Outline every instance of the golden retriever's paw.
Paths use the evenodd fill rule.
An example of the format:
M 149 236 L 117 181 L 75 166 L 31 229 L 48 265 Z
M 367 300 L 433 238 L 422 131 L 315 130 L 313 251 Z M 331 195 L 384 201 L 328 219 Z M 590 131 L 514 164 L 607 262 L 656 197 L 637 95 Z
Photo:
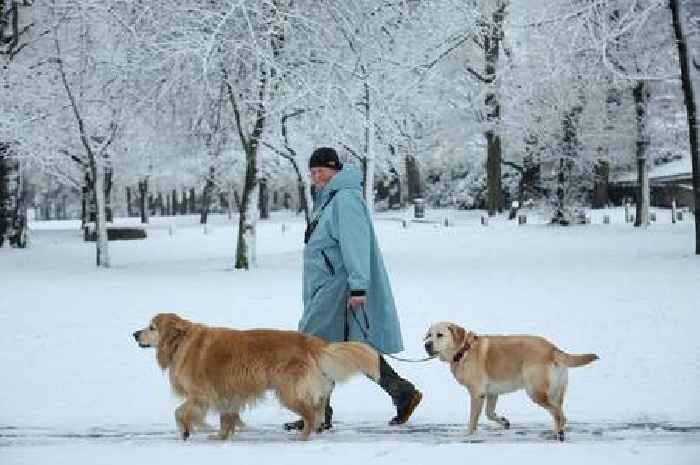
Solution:
M 304 433 L 302 430 L 294 435 L 295 440 L 300 441 L 308 441 L 310 437 L 310 433 Z

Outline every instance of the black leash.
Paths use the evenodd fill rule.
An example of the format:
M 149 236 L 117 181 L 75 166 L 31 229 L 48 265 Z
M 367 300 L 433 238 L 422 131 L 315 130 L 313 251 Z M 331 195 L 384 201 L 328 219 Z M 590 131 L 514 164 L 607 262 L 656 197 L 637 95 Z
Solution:
M 435 355 L 419 359 L 412 359 L 399 357 L 386 353 L 379 349 L 369 340 L 369 336 L 365 329 L 363 328 L 361 323 L 356 314 L 357 312 L 348 305 L 346 307 L 345 340 L 347 341 L 349 337 L 348 313 L 351 313 L 353 318 L 354 319 L 364 338 L 366 343 L 380 354 L 397 361 L 412 363 L 417 363 L 426 362 L 437 357 L 437 355 Z M 365 324 L 368 331 L 369 329 L 369 323 L 367 315 L 365 311 L 364 304 L 360 304 L 361 310 L 364 316 Z

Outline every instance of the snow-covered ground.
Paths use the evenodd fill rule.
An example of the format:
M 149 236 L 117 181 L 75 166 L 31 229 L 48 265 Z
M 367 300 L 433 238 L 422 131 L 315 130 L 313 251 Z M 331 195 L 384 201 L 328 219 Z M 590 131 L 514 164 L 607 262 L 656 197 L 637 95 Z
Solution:
M 247 429 L 226 443 L 209 440 L 203 431 L 186 443 L 176 440 L 173 410 L 177 404 L 151 352 L 139 349 L 130 335 L 158 311 L 173 311 L 198 322 L 241 328 L 294 328 L 301 311 L 300 292 L 303 220 L 283 212 L 259 223 L 257 270 L 246 272 L 232 270 L 236 223 L 215 215 L 205 232 L 196 217 L 152 218 L 147 240 L 110 242 L 111 270 L 97 270 L 94 265 L 94 244 L 84 243 L 75 222 L 33 222 L 30 249 L 0 249 L 0 464 L 165 463 L 350 463 L 420 463 L 444 461 L 504 463 L 700 463 L 700 337 L 700 258 L 694 255 L 692 218 L 674 225 L 667 210 L 657 211 L 658 223 L 642 230 L 622 223 L 622 210 L 611 210 L 614 225 L 600 225 L 603 212 L 595 211 L 591 225 L 564 228 L 545 225 L 534 215 L 524 227 L 500 218 L 481 227 L 478 212 L 432 211 L 431 222 L 402 224 L 400 213 L 379 213 L 375 222 L 397 299 L 408 357 L 423 357 L 421 339 L 430 322 L 451 319 L 479 333 L 530 333 L 544 335 L 569 352 L 597 352 L 602 359 L 589 366 L 571 370 L 565 410 L 571 426 L 566 444 L 555 443 L 543 435 L 550 427 L 550 417 L 521 392 L 501 397 L 498 408 L 513 424 L 509 431 L 501 431 L 482 417 L 476 437 L 463 436 L 469 408 L 467 393 L 454 382 L 446 365 L 436 361 L 421 364 L 391 363 L 424 392 L 424 400 L 407 425 L 396 429 L 383 426 L 393 413 L 389 398 L 375 385 L 360 377 L 336 389 L 333 399 L 337 427 L 302 444 L 279 425 L 295 417 L 271 399 L 244 413 Z M 451 227 L 442 226 L 445 215 L 450 217 Z

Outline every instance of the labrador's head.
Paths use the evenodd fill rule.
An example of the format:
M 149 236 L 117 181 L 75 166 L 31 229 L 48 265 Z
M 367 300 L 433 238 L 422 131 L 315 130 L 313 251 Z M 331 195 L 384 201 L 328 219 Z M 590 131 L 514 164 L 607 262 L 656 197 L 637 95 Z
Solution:
M 424 346 L 427 353 L 431 356 L 437 355 L 443 361 L 451 361 L 455 353 L 459 351 L 464 345 L 467 335 L 467 331 L 459 325 L 449 322 L 439 322 L 430 326 L 424 338 Z

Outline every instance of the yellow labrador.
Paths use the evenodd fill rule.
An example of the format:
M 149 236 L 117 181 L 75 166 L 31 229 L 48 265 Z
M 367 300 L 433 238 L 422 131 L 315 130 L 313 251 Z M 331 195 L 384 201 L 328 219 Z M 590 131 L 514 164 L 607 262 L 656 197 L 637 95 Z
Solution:
M 554 418 L 554 433 L 559 440 L 564 441 L 564 428 L 566 420 L 563 411 L 563 403 L 567 382 L 567 368 L 586 365 L 599 358 L 594 354 L 571 355 L 564 352 L 542 337 L 526 335 L 478 335 L 451 322 L 439 322 L 430 327 L 424 339 L 426 352 L 431 356 L 436 355 L 442 360 L 449 363 L 451 371 L 458 382 L 467 388 L 471 399 L 470 418 L 467 434 L 474 434 L 479 417 L 486 399 L 486 414 L 489 419 L 503 425 L 507 430 L 510 426 L 509 420 L 495 412 L 498 395 L 525 389 L 532 401 L 546 409 Z

